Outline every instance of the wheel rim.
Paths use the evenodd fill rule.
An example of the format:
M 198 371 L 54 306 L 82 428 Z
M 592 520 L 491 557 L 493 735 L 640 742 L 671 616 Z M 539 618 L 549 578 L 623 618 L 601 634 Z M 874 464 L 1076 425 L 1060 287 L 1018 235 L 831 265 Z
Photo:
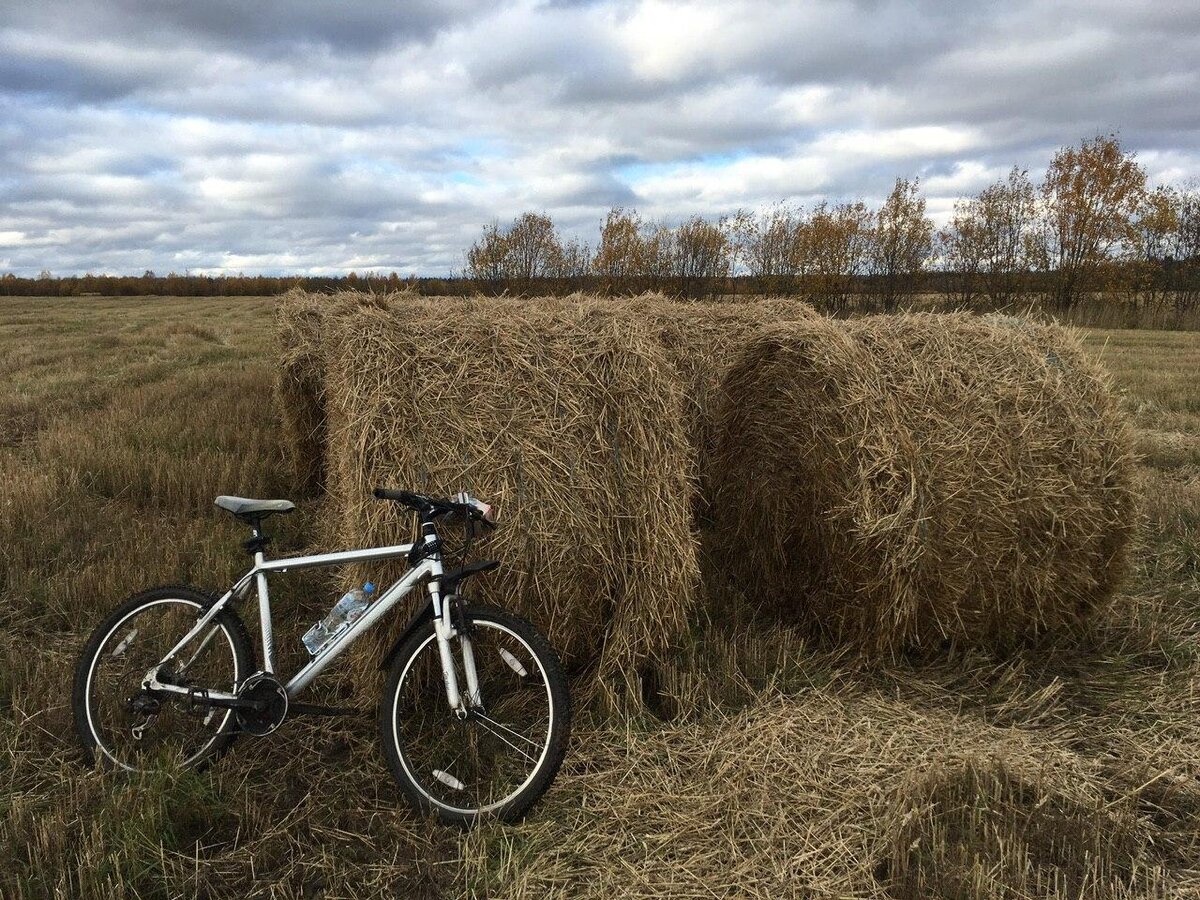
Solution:
M 142 605 L 118 621 L 104 637 L 90 663 L 85 701 L 88 725 L 97 750 L 113 764 L 130 771 L 164 767 L 188 767 L 204 757 L 228 727 L 233 711 L 194 706 L 182 695 L 157 695 L 150 699 L 141 689 L 142 678 L 195 624 L 201 604 L 182 598 L 165 598 Z M 206 688 L 233 691 L 242 675 L 232 635 L 224 624 L 213 623 L 178 652 L 175 661 L 187 670 L 175 674 L 181 683 Z M 213 629 L 213 637 L 201 648 L 202 641 Z M 152 710 L 154 699 L 160 701 L 156 712 Z
M 496 811 L 512 801 L 537 775 L 546 759 L 556 718 L 547 672 L 529 644 L 512 630 L 496 622 L 476 620 L 471 637 L 484 707 L 464 721 L 457 719 L 447 705 L 438 646 L 431 633 L 408 659 L 393 697 L 391 721 L 392 736 L 404 774 L 429 803 L 448 812 L 471 815 Z M 451 642 L 461 693 L 467 694 L 459 640 Z

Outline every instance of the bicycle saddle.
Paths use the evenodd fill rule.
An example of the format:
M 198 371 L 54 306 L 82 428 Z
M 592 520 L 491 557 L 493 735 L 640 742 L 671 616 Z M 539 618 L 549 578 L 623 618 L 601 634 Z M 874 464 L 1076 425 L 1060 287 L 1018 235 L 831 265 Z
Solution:
M 217 497 L 214 502 L 216 506 L 229 512 L 238 517 L 252 516 L 261 517 L 276 513 L 284 514 L 294 510 L 295 506 L 291 501 L 279 499 L 263 500 L 222 495 Z

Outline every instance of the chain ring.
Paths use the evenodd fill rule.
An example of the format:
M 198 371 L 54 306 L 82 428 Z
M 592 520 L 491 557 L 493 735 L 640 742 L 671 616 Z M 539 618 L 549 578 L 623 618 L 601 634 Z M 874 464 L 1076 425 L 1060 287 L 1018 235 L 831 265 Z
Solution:
M 286 691 L 281 683 L 270 673 L 260 672 L 247 679 L 238 687 L 237 698 L 268 702 L 267 706 L 260 710 L 245 708 L 238 708 L 235 714 L 240 731 L 256 736 L 266 736 L 275 731 L 286 718 L 289 703 Z

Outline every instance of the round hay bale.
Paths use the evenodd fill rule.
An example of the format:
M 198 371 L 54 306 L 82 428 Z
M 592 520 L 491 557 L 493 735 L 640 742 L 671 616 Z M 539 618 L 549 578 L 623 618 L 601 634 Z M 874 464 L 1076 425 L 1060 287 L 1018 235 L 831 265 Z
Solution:
M 1113 403 L 1106 376 L 1087 358 L 1073 334 L 1057 326 L 992 323 L 967 315 L 913 314 L 838 322 L 816 319 L 777 327 L 753 340 L 727 374 L 710 469 L 715 523 L 711 550 L 728 575 L 768 608 L 832 641 L 886 653 L 952 641 L 993 646 L 1074 623 L 1110 598 L 1125 568 L 1125 550 L 1134 525 L 1130 432 Z
M 654 340 L 664 351 L 682 391 L 684 427 L 693 450 L 690 473 L 697 485 L 694 513 L 702 521 L 708 516 L 708 488 L 704 481 L 703 461 L 715 451 L 714 402 L 726 370 L 752 337 L 765 327 L 775 324 L 810 320 L 818 315 L 807 303 L 791 300 L 744 300 L 740 302 L 712 301 L 680 302 L 655 292 L 633 297 L 597 300 L 592 307 L 594 313 L 633 317 L 642 322 Z
M 301 494 L 318 495 L 326 489 L 328 419 L 330 410 L 325 401 L 325 376 L 328 355 L 344 352 L 344 347 L 330 337 L 339 318 L 364 307 L 386 310 L 399 319 L 452 304 L 472 308 L 479 303 L 500 304 L 535 303 L 549 307 L 563 303 L 563 298 L 514 299 L 510 298 L 426 297 L 407 290 L 378 293 L 347 291 L 322 294 L 293 289 L 280 298 L 276 305 L 276 330 L 280 355 L 275 387 L 283 421 L 284 442 Z
M 300 493 L 308 495 L 316 493 L 323 479 L 325 415 L 323 405 L 323 368 L 319 356 L 321 327 L 327 305 L 326 299 L 294 289 L 282 297 L 276 305 L 276 325 L 280 347 L 279 366 L 276 373 L 275 390 L 281 413 L 284 443 Z
M 696 543 L 690 520 L 689 448 L 680 419 L 681 397 L 663 353 L 633 318 L 583 316 L 579 304 L 549 306 L 484 300 L 455 302 L 398 320 L 386 310 L 362 309 L 340 318 L 330 338 L 345 351 L 328 357 L 326 400 L 330 407 L 330 521 L 342 546 L 410 540 L 414 518 L 407 510 L 371 499 L 371 488 L 384 484 L 444 495 L 467 489 L 497 506 L 502 522 L 485 554 L 503 562 L 502 568 L 472 583 L 474 596 L 526 615 L 543 629 L 572 670 L 598 665 L 601 675 L 622 674 L 633 681 L 686 626 L 697 582 Z M 358 653 L 360 672 L 370 671 L 395 636 L 377 628 Z
M 313 495 L 326 487 L 325 435 L 328 427 L 324 398 L 324 336 L 332 332 L 329 322 L 336 316 L 366 304 L 392 310 L 399 317 L 417 310 L 454 304 L 463 309 L 493 308 L 584 309 L 592 316 L 635 317 L 662 347 L 681 383 L 686 434 L 695 449 L 691 467 L 693 478 L 700 479 L 698 460 L 712 451 L 712 398 L 726 366 L 750 336 L 764 325 L 804 319 L 816 315 L 808 305 L 799 301 L 681 302 L 653 292 L 629 298 L 604 298 L 579 293 L 563 297 L 516 298 L 423 298 L 407 293 L 375 295 L 346 292 L 323 296 L 294 289 L 282 298 L 276 308 L 281 351 L 277 388 L 284 421 L 284 437 L 301 491 Z

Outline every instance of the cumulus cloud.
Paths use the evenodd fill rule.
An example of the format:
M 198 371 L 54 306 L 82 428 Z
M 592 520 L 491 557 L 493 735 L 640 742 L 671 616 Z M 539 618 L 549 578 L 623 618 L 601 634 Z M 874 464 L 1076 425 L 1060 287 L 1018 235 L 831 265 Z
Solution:
M 1016 2 L 1001 6 L 934 0 L 826 0 L 798 5 L 752 0 L 537 2 L 279 0 L 166 3 L 155 0 L 0 2 L 0 268 L 22 274 L 52 271 L 336 272 L 374 270 L 439 274 L 461 267 L 463 251 L 485 222 L 537 208 L 580 237 L 592 240 L 607 207 L 620 204 L 667 223 L 695 213 L 717 216 L 783 199 L 882 198 L 897 175 L 920 176 L 936 216 L 1016 163 L 1037 173 L 1056 147 L 1116 129 L 1155 179 L 1181 181 L 1200 173 L 1200 7 L 1190 2 Z

